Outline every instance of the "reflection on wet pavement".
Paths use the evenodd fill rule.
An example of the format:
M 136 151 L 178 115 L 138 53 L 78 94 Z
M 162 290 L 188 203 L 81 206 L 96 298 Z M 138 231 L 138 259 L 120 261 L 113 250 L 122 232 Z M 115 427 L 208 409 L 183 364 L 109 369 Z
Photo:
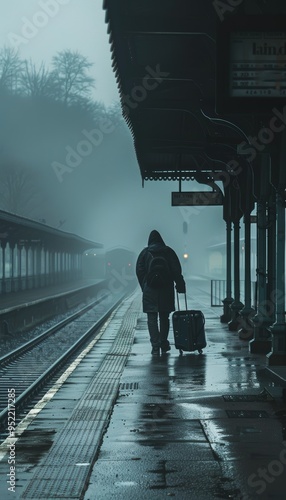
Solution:
M 286 414 L 281 400 L 271 396 L 277 384 L 271 381 L 265 370 L 265 355 L 250 355 L 247 342 L 241 341 L 236 334 L 220 323 L 216 312 L 208 308 L 206 312 L 206 331 L 208 344 L 202 355 L 195 353 L 184 353 L 181 357 L 172 343 L 172 350 L 167 356 L 151 357 L 145 317 L 141 316 L 136 334 L 136 339 L 121 382 L 133 384 L 130 391 L 120 390 L 109 426 L 84 499 L 92 499 L 92 493 L 97 492 L 96 499 L 115 498 L 142 498 L 159 500 L 173 495 L 181 499 L 208 500 L 215 498 L 233 498 L 245 500 L 276 498 L 286 498 L 285 460 L 282 471 L 281 451 L 286 450 L 285 433 Z M 269 473 L 268 480 L 259 477 L 260 471 L 265 469 Z M 192 308 L 202 308 L 196 302 Z

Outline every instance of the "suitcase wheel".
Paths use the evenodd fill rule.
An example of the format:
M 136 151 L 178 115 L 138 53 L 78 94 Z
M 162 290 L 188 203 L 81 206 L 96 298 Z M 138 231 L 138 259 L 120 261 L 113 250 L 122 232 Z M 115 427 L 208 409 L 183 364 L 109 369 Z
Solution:
M 201 349 L 198 350 L 199 354 L 203 354 L 203 350 Z
M 179 350 L 180 355 L 183 355 L 183 351 L 184 350 L 180 349 Z

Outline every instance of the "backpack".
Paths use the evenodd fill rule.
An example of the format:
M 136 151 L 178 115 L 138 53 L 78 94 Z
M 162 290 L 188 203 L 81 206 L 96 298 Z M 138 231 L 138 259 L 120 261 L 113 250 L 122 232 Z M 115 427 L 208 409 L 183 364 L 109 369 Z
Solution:
M 152 256 L 148 266 L 147 276 L 146 280 L 148 286 L 155 289 L 163 287 L 169 284 L 172 280 L 169 265 L 165 257 L 157 255 L 153 256 L 150 251 L 148 253 Z

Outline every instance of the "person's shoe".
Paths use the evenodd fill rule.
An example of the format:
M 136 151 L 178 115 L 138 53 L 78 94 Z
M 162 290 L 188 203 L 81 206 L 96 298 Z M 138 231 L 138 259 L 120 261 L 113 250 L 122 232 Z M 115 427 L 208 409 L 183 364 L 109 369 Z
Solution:
M 159 355 L 160 353 L 160 351 L 159 347 L 153 347 L 151 353 L 153 355 Z
M 161 346 L 162 353 L 166 353 L 171 350 L 171 347 L 169 343 L 166 345 Z

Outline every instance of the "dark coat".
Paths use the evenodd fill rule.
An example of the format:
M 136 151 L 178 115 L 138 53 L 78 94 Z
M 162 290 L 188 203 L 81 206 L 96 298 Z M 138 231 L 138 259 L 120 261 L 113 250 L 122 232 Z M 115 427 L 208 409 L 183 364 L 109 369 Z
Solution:
M 142 302 L 143 300 L 143 312 L 170 312 L 175 310 L 174 295 L 174 282 L 179 293 L 185 292 L 185 282 L 183 276 L 180 262 L 174 250 L 170 247 L 166 246 L 160 234 L 154 230 L 150 234 L 147 247 L 142 250 L 138 257 L 136 265 L 136 274 L 143 293 Z M 173 281 L 168 285 L 162 288 L 156 289 L 149 287 L 146 282 L 147 271 L 148 271 L 150 261 L 152 257 L 149 252 L 151 252 L 153 256 L 160 255 L 165 257 L 169 265 Z

